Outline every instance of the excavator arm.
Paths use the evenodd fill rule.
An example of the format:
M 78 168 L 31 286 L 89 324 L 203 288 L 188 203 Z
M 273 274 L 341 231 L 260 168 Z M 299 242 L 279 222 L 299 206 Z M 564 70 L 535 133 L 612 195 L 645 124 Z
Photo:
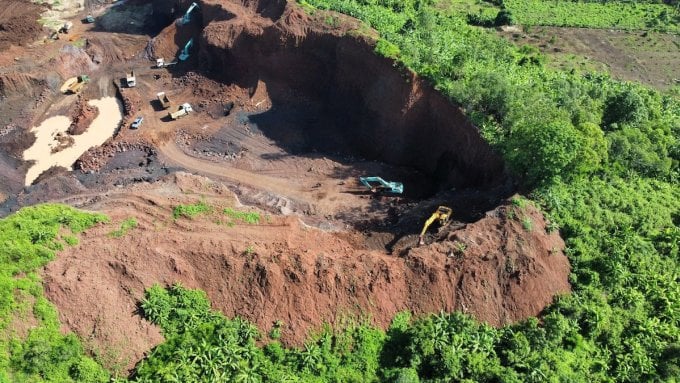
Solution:
M 432 214 L 429 219 L 427 219 L 420 234 L 420 238 L 423 238 L 427 230 L 432 223 L 439 218 L 439 214 L 440 213 L 436 212 Z
M 359 181 L 370 190 L 373 192 L 376 192 L 381 190 L 396 194 L 402 194 L 404 187 L 402 183 L 398 182 L 392 182 L 386 181 L 379 177 L 359 177 Z
M 181 19 L 179 23 L 182 25 L 184 25 L 188 24 L 191 20 L 191 15 L 192 11 L 199 5 L 197 3 L 193 2 L 187 10 L 184 15 Z
M 446 225 L 449 219 L 452 214 L 452 209 L 448 207 L 444 206 L 439 206 L 437 210 L 427 219 L 420 234 L 419 239 L 419 245 L 424 245 L 424 237 L 427 230 L 435 220 L 439 220 L 440 227 Z

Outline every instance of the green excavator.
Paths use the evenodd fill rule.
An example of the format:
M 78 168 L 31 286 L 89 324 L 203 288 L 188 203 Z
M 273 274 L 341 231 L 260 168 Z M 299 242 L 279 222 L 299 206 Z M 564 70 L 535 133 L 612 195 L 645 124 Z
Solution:
M 359 181 L 366 187 L 370 190 L 375 193 L 383 192 L 387 192 L 395 194 L 402 194 L 404 187 L 402 183 L 398 182 L 394 182 L 386 181 L 380 177 L 359 177 Z

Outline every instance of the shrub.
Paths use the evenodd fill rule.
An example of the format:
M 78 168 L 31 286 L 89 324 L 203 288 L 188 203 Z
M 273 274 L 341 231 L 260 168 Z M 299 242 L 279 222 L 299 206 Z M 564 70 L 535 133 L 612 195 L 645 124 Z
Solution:
M 495 19 L 494 23 L 496 26 L 509 25 L 514 25 L 515 23 L 513 16 L 511 11 L 505 8 L 502 8 L 498 13 Z
M 181 217 L 192 219 L 198 215 L 209 212 L 213 209 L 203 201 L 201 201 L 196 203 L 187 205 L 178 205 L 173 208 L 173 219 L 177 219 Z

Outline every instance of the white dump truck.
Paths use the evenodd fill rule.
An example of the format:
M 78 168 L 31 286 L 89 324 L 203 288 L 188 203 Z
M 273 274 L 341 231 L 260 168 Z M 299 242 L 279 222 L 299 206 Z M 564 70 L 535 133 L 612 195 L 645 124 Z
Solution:
M 157 98 L 163 109 L 167 109 L 171 106 L 171 102 L 165 92 L 161 92 L 157 93 Z
M 136 86 L 136 80 L 133 69 L 132 71 L 131 69 L 129 73 L 128 71 L 126 74 L 126 81 L 127 87 L 131 88 Z
M 185 103 L 181 105 L 180 105 L 177 111 L 169 113 L 169 117 L 173 120 L 176 120 L 187 115 L 191 112 L 193 112 L 193 110 L 190 104 L 186 103 Z

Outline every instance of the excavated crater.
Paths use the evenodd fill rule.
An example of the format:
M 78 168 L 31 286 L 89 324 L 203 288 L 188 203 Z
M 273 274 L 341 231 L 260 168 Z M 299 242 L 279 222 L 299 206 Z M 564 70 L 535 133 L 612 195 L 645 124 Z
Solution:
M 223 83 L 234 84 L 255 93 L 259 87 L 266 86 L 272 107 L 267 111 L 246 116 L 260 130 L 291 154 L 316 152 L 321 153 L 351 155 L 417 170 L 421 177 L 405 187 L 406 192 L 416 197 L 428 196 L 442 190 L 473 187 L 482 188 L 504 184 L 508 179 L 502 160 L 487 144 L 459 108 L 410 71 L 396 66 L 393 60 L 377 56 L 369 37 L 354 32 L 358 26 L 355 20 L 339 17 L 333 28 L 323 21 L 323 15 L 310 16 L 296 6 L 287 6 L 285 1 L 247 1 L 243 4 L 207 0 L 200 2 L 201 18 L 191 23 L 202 23 L 197 41 L 197 57 L 192 58 L 200 72 Z M 173 34 L 177 50 L 188 40 L 187 29 Z M 168 4 L 155 4 L 161 8 L 154 14 L 168 14 Z M 178 15 L 182 5 L 181 1 L 172 6 Z M 162 50 L 160 42 L 156 42 L 157 50 Z
M 151 283 L 179 283 L 206 291 L 215 306 L 227 315 L 242 315 L 264 329 L 280 318 L 288 325 L 282 341 L 300 345 L 309 331 L 350 314 L 369 314 L 376 325 L 386 327 L 397 312 L 408 309 L 416 314 L 460 310 L 496 326 L 539 314 L 555 295 L 569 291 L 569 266 L 559 234 L 545 231 L 547 223 L 538 209 L 529 204 L 520 208 L 507 200 L 515 191 L 501 157 L 491 149 L 461 110 L 415 74 L 374 53 L 375 36 L 349 17 L 321 12 L 311 15 L 286 0 L 195 0 L 200 7 L 187 25 L 176 23 L 193 1 L 153 0 L 153 17 L 168 26 L 152 39 L 145 52 L 149 59 L 174 57 L 192 37 L 195 41 L 189 59 L 165 70 L 152 70 L 139 82 L 143 100 L 151 100 L 158 90 L 171 91 L 176 103 L 191 99 L 197 113 L 178 121 L 154 121 L 164 112 L 154 107 L 146 124 L 153 148 L 121 146 L 141 172 L 148 168 L 144 158 L 157 155 L 170 165 L 227 182 L 223 184 L 180 172 L 153 182 L 122 185 L 111 196 L 77 197 L 79 206 L 106 212 L 117 222 L 135 216 L 141 227 L 127 236 L 125 252 L 107 234 L 108 226 L 88 232 L 79 247 L 46 268 L 47 296 L 55 303 L 68 327 L 105 345 L 133 343 L 126 352 L 134 362 L 161 340 L 157 332 L 138 316 L 128 314 Z M 283 197 L 302 200 L 310 205 L 286 214 L 274 214 L 271 222 L 228 227 L 211 217 L 166 222 L 173 205 L 207 198 L 214 206 L 236 206 L 232 192 L 248 205 L 247 195 L 271 197 L 277 205 Z M 405 183 L 405 197 L 377 197 L 338 192 L 343 183 L 360 175 L 379 176 Z M 455 222 L 433 233 L 426 246 L 415 246 L 422 224 L 439 204 L 452 207 Z M 113 144 L 91 152 L 91 169 L 126 170 L 129 161 L 116 160 Z M 191 156 L 198 152 L 232 154 L 251 147 L 246 162 L 236 164 L 228 159 Z M 310 230 L 310 219 L 321 223 L 341 222 L 340 230 Z M 325 163 L 342 174 L 314 173 L 313 167 Z M 290 155 L 288 173 L 269 174 L 276 164 L 286 162 Z M 98 183 L 102 177 L 94 170 L 81 184 Z M 136 133 L 126 130 L 114 140 L 117 144 Z M 224 117 L 223 106 L 234 100 L 236 108 Z M 233 181 L 237 174 L 245 174 L 246 185 Z M 322 178 L 323 186 L 304 184 Z M 521 220 L 533 222 L 529 231 Z
M 323 212 L 324 217 L 332 217 L 364 233 L 366 247 L 402 254 L 415 244 L 424 220 L 440 205 L 451 206 L 455 211 L 453 228 L 479 220 L 515 191 L 502 159 L 481 137 L 477 128 L 467 119 L 462 110 L 411 71 L 398 65 L 391 59 L 378 56 L 374 51 L 376 36 L 362 28 L 356 19 L 318 11 L 311 15 L 287 1 L 267 0 L 235 2 L 216 0 L 202 0 L 190 23 L 181 26 L 177 21 L 191 4 L 187 1 L 155 4 L 154 15 L 164 15 L 169 26 L 151 41 L 147 50 L 150 57 L 172 57 L 192 38 L 195 45 L 189 60 L 169 69 L 178 80 L 197 72 L 220 84 L 245 90 L 255 106 L 265 103 L 265 110 L 239 110 L 218 132 L 187 144 L 192 153 L 221 153 L 234 157 L 248 148 L 234 132 L 243 127 L 252 132 L 263 134 L 285 153 L 254 153 L 266 160 L 279 160 L 287 156 L 329 157 L 349 167 L 334 175 L 341 183 L 349 177 L 376 176 L 404 183 L 403 199 L 372 202 L 367 209 L 349 205 L 339 211 Z M 206 89 L 204 84 L 187 82 L 203 99 L 220 98 L 218 92 Z M 383 165 L 366 167 L 367 160 Z

